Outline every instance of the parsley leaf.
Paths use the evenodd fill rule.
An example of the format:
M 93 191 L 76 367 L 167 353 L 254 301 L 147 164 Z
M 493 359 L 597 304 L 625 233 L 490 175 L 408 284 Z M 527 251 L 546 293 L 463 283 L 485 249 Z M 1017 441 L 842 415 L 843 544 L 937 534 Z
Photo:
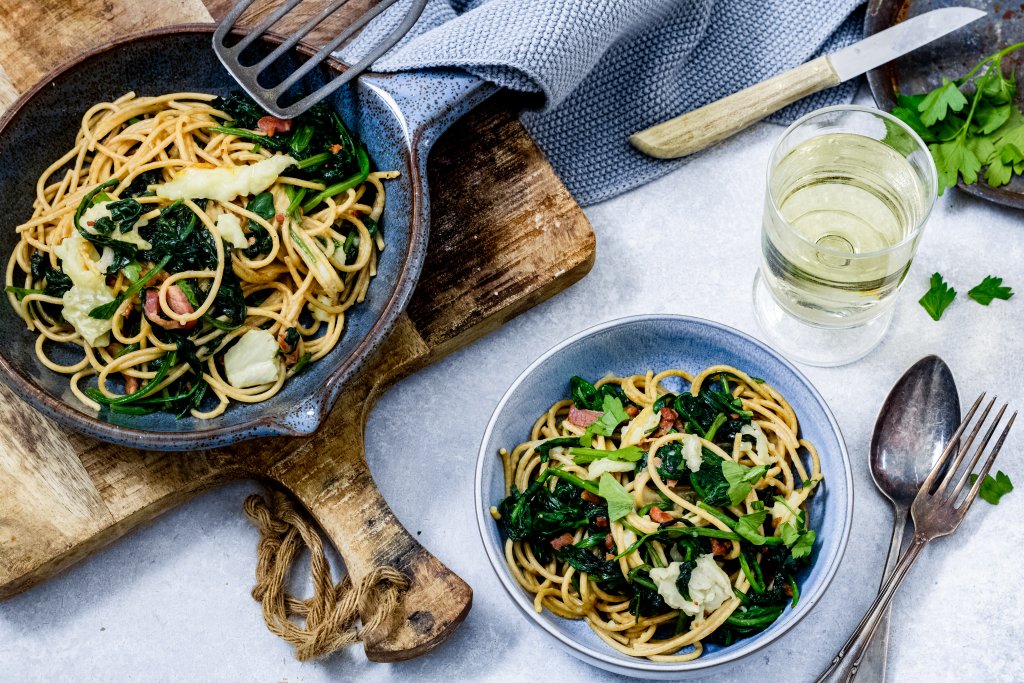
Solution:
M 735 532 L 743 538 L 758 546 L 767 544 L 767 537 L 760 533 L 759 529 L 763 524 L 767 516 L 767 511 L 761 510 L 740 517 L 736 525 Z
M 621 400 L 617 396 L 605 395 L 603 402 L 603 412 L 600 418 L 590 425 L 580 439 L 580 445 L 588 448 L 594 435 L 610 436 L 621 422 L 630 419 L 625 411 Z
M 576 464 L 586 464 L 599 459 L 607 459 L 619 462 L 637 462 L 644 456 L 646 452 L 637 446 L 630 446 L 616 450 L 608 450 L 579 447 L 573 447 L 569 449 L 569 453 Z
M 1008 476 L 1004 472 L 999 471 L 994 478 L 992 475 L 987 475 L 979 490 L 979 496 L 987 502 L 993 505 L 998 505 L 1002 496 L 1013 491 L 1013 486 Z M 972 485 L 977 481 L 977 474 L 972 474 L 970 478 Z
M 930 284 L 930 288 L 919 301 L 920 305 L 926 310 L 933 320 L 938 321 L 947 307 L 952 303 L 957 294 L 956 290 L 948 286 L 939 273 L 934 273 L 931 278 Z
M 960 112 L 968 102 L 965 96 L 960 91 L 956 83 L 944 77 L 942 85 L 926 95 L 918 106 L 918 110 L 921 114 L 921 121 L 928 126 L 933 126 L 936 122 L 946 118 L 948 111 Z
M 606 500 L 608 505 L 609 521 L 615 521 L 628 515 L 633 509 L 633 496 L 616 480 L 609 473 L 604 473 L 599 481 L 599 488 L 598 495 Z
M 1007 300 L 1013 296 L 1012 289 L 1008 286 L 1002 286 L 1003 279 L 998 277 L 990 276 L 986 276 L 981 283 L 972 288 L 968 293 L 969 297 L 982 305 L 987 306 L 995 299 Z
M 811 552 L 817 534 L 812 530 L 800 530 L 792 522 L 788 522 L 780 527 L 780 534 L 783 541 L 786 546 L 790 547 L 793 558 L 798 559 L 802 557 L 808 556 Z
M 722 460 L 722 473 L 729 485 L 728 494 L 731 504 L 738 505 L 746 498 L 758 481 L 764 477 L 767 471 L 767 466 L 747 467 L 730 460 Z

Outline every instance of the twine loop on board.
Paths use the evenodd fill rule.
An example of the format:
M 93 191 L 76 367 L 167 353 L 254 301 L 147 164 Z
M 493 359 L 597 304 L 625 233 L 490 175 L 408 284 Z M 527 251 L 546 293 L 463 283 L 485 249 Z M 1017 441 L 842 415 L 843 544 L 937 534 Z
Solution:
M 348 574 L 335 585 L 320 535 L 313 522 L 297 509 L 286 493 L 270 489 L 266 496 L 255 494 L 246 498 L 242 509 L 260 533 L 257 556 L 256 583 L 252 591 L 253 598 L 261 603 L 263 616 L 270 631 L 294 646 L 297 659 L 305 661 L 324 657 L 362 640 L 363 633 L 381 628 L 391 629 L 404 592 L 409 584 L 407 577 L 393 567 L 377 567 L 355 587 Z M 309 552 L 313 595 L 305 600 L 297 598 L 286 591 L 287 578 L 304 546 Z M 361 613 L 365 617 L 361 628 L 356 625 Z

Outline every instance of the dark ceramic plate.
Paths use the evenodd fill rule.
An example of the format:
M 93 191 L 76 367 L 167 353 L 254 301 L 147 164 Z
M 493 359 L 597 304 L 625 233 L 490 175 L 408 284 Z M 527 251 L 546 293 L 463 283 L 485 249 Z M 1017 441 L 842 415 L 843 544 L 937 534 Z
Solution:
M 865 36 L 870 36 L 904 20 L 936 9 L 953 6 L 975 7 L 989 14 L 948 35 L 868 73 L 867 78 L 877 106 L 887 111 L 894 109 L 896 93 L 915 94 L 928 91 L 941 84 L 942 75 L 959 77 L 966 73 L 985 57 L 1009 45 L 1024 40 L 1024 4 L 1017 2 L 992 2 L 984 0 L 871 0 L 866 13 Z M 1014 208 L 1024 208 L 1024 179 L 1018 176 L 1005 186 L 994 188 L 981 181 L 972 185 L 959 184 L 960 189 L 983 199 Z M 1004 68 L 1019 67 L 1019 52 L 1004 59 Z
M 345 381 L 382 340 L 406 305 L 417 280 L 425 253 L 428 225 L 425 161 L 430 145 L 450 123 L 493 91 L 473 77 L 449 72 L 367 76 L 332 96 L 329 101 L 366 143 L 376 168 L 401 170 L 401 177 L 388 184 L 388 201 L 380 224 L 387 242 L 365 302 L 351 310 L 340 344 L 302 375 L 289 381 L 278 395 L 260 404 L 232 404 L 222 416 L 211 420 L 180 419 L 164 414 L 137 416 L 112 415 L 101 419 L 70 395 L 67 377 L 42 367 L 34 352 L 35 338 L 6 302 L 0 303 L 0 378 L 38 409 L 67 426 L 98 438 L 139 448 L 181 450 L 209 448 L 267 435 L 301 435 L 313 432 L 325 418 Z M 7 221 L 0 233 L 0 250 L 6 257 L 18 242 L 14 227 L 31 216 L 35 182 L 49 164 L 73 145 L 83 112 L 95 102 L 109 101 L 131 90 L 146 96 L 187 90 L 223 94 L 239 90 L 210 49 L 212 26 L 171 27 L 129 38 L 94 51 L 57 70 L 14 104 L 0 122 L 0 213 Z M 311 90 L 330 79 L 333 65 L 312 71 L 302 86 Z M 298 50 L 277 65 L 291 72 L 309 50 Z M 66 362 L 73 358 L 74 349 L 54 348 L 53 357 Z M 258 47 L 265 53 L 273 46 L 269 40 Z

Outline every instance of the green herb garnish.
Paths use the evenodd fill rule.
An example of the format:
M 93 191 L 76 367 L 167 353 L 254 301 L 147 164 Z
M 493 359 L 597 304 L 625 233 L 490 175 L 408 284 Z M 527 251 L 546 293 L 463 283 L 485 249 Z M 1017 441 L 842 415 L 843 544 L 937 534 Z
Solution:
M 956 290 L 948 286 L 939 273 L 934 273 L 931 277 L 930 288 L 919 301 L 920 305 L 926 310 L 933 320 L 938 321 L 946 309 L 953 301 L 957 294 Z
M 990 276 L 986 276 L 981 283 L 977 285 L 968 291 L 968 296 L 980 304 L 987 306 L 995 299 L 1007 300 L 1013 296 L 1012 289 L 1008 286 L 1002 286 L 1003 279 L 998 277 Z

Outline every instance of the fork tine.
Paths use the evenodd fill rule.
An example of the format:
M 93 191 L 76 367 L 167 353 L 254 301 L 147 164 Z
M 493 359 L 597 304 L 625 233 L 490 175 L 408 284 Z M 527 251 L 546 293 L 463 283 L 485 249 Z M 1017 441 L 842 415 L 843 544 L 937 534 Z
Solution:
M 959 450 L 941 482 L 936 488 L 935 493 L 940 494 L 945 492 L 956 473 L 960 467 L 975 439 L 986 421 L 989 414 L 996 401 L 994 396 L 986 406 L 973 429 Z
M 315 15 L 295 31 L 291 35 L 269 54 L 251 67 L 255 73 L 259 73 L 295 46 L 298 42 L 329 17 L 342 6 L 346 4 L 349 0 L 335 0 L 319 13 Z
M 287 13 L 300 3 L 303 0 L 287 0 L 283 4 L 255 27 L 249 30 L 240 42 L 232 48 L 239 53 L 247 47 L 254 41 L 261 36 L 276 23 Z
M 1016 410 L 1011 416 L 994 447 L 972 486 L 957 511 L 962 518 L 976 498 L 985 478 L 988 476 L 995 459 L 1008 435 L 1009 432 L 1014 423 L 1017 416 Z
M 976 400 L 948 442 L 943 452 L 936 462 L 928 476 L 921 487 L 919 495 L 928 495 L 936 478 L 943 469 L 948 463 L 949 458 L 956 448 L 957 443 L 971 421 L 979 406 L 985 397 L 985 393 L 982 393 Z
M 325 59 L 346 40 L 357 31 L 359 31 L 377 16 L 394 4 L 398 0 L 382 0 L 369 11 L 361 16 L 331 41 L 320 49 L 313 57 L 303 64 L 279 84 L 276 88 L 281 95 Z M 403 29 L 400 35 L 404 35 L 408 29 Z M 361 71 L 357 65 L 353 70 Z M 366 63 L 365 58 L 360 64 Z M 388 38 L 382 42 L 387 43 Z
M 975 453 L 967 467 L 964 474 L 960 479 L 950 495 L 950 499 L 955 500 L 966 484 L 969 480 L 970 475 L 974 470 L 981 458 L 990 440 L 1003 417 L 1008 405 L 1004 404 L 1000 409 L 991 425 L 987 431 L 982 442 L 977 448 Z

